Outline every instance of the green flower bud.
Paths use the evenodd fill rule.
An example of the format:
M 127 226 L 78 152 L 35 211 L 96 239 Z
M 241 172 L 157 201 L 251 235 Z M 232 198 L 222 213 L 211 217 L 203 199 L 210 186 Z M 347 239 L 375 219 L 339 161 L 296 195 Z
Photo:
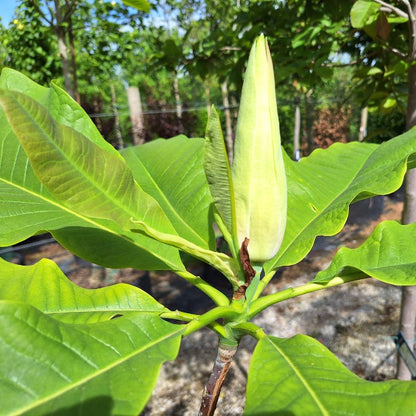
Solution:
M 237 125 L 234 152 L 234 161 L 232 167 L 232 177 L 234 188 L 237 240 L 240 248 L 245 238 L 249 238 L 248 251 L 252 262 L 265 262 L 274 256 L 279 250 L 285 231 L 287 211 L 287 186 L 281 144 L 275 92 L 275 85 L 272 62 L 269 49 L 265 38 L 262 34 L 256 40 L 251 50 L 243 86 Z

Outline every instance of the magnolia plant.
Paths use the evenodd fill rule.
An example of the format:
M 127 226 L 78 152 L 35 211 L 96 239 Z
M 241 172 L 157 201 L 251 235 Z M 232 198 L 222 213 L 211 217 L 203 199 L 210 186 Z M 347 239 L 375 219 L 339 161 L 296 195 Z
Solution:
M 214 306 L 202 315 L 170 310 L 139 288 L 124 284 L 93 290 L 80 289 L 68 280 L 52 261 L 45 259 L 32 266 L 20 266 L 0 260 L 0 414 L 5 415 L 137 415 L 144 408 L 156 383 L 161 364 L 176 357 L 182 338 L 206 326 L 218 335 L 218 355 L 203 394 L 200 415 L 213 415 L 221 386 L 242 337 L 249 336 L 258 340 L 249 367 L 244 415 L 408 415 L 416 413 L 416 383 L 393 380 L 377 383 L 361 379 L 346 369 L 324 345 L 304 334 L 285 339 L 269 336 L 252 321 L 257 314 L 272 305 L 301 295 L 370 277 L 394 285 L 416 285 L 416 224 L 403 226 L 393 221 L 380 223 L 364 244 L 356 249 L 340 248 L 327 270 L 320 271 L 310 283 L 264 295 L 264 290 L 280 267 L 296 264 L 308 254 L 317 235 L 333 235 L 341 230 L 347 218 L 349 203 L 398 190 L 407 169 L 415 166 L 416 132 L 412 130 L 381 145 L 360 143 L 336 144 L 325 150 L 318 150 L 299 162 L 291 161 L 281 149 L 272 64 L 266 39 L 262 35 L 253 44 L 244 81 L 236 135 L 234 162 L 229 164 L 218 115 L 212 108 L 204 139 L 179 136 L 117 151 L 102 138 L 84 111 L 59 86 L 41 87 L 15 71 L 4 69 L 0 81 L 0 245 L 9 246 L 40 232 L 49 231 L 62 246 L 91 262 L 112 268 L 131 267 L 146 270 L 172 270 L 211 298 Z M 187 269 L 182 252 L 216 267 L 234 288 L 231 298 Z M 219 229 L 228 246 L 220 252 L 215 241 Z

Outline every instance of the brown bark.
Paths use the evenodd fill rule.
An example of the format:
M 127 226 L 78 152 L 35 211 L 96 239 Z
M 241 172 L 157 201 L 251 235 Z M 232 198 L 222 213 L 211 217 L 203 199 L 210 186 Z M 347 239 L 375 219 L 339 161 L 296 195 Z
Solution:
M 209 115 L 211 107 L 210 94 L 210 90 L 209 86 L 208 81 L 205 81 L 204 84 L 205 94 L 206 100 L 206 104 L 207 112 Z
M 65 29 L 63 25 L 63 18 L 61 6 L 59 0 L 54 0 L 56 21 L 56 24 L 54 28 L 57 37 L 58 43 L 58 47 L 60 55 L 64 80 L 64 83 L 66 91 L 71 97 L 75 98 L 75 96 L 71 74 L 69 57 L 68 56 L 68 50 L 66 38 L 66 34 Z
M 221 343 L 218 348 L 217 356 L 209 380 L 206 385 L 204 391 L 198 416 L 210 416 L 214 415 L 217 403 L 223 383 L 228 372 L 237 349 L 237 347 L 222 346 Z
M 77 67 L 76 62 L 75 43 L 74 39 L 72 23 L 72 20 L 69 16 L 68 29 L 68 36 L 70 49 L 71 61 L 71 66 L 72 78 L 73 84 L 74 98 L 77 102 L 79 105 L 81 102 L 80 95 L 78 89 Z
M 178 119 L 182 119 L 183 108 L 182 106 L 179 88 L 179 82 L 177 74 L 175 74 L 174 81 L 174 94 L 175 98 L 176 114 L 178 118 Z
M 411 348 L 414 350 L 416 315 L 416 286 L 402 288 L 402 298 L 400 322 L 400 330 Z M 405 184 L 405 204 L 402 216 L 402 224 L 409 224 L 416 221 L 416 168 L 407 172 Z M 416 125 L 416 66 L 410 66 L 408 74 L 408 83 L 409 87 L 406 120 L 406 126 L 408 130 Z M 402 359 L 398 357 L 397 377 L 402 380 L 411 380 L 411 373 Z M 411 35 L 410 46 L 410 56 L 414 57 L 416 50 L 416 39 Z M 410 31 L 414 34 L 416 29 L 413 21 L 414 29 Z M 415 10 L 416 6 L 412 6 Z

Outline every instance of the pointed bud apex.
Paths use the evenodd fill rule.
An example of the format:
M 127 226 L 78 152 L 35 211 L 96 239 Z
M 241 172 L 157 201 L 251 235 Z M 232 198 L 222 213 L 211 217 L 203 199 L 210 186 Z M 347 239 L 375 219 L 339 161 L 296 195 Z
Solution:
M 239 245 L 243 244 L 245 237 L 249 239 L 248 251 L 252 262 L 264 262 L 273 257 L 279 249 L 282 241 L 286 225 L 287 203 L 287 196 L 286 179 L 282 154 L 277 109 L 272 61 L 266 39 L 261 35 L 256 40 L 252 48 L 249 59 L 244 81 L 238 118 L 234 152 L 234 160 L 232 168 L 232 176 L 234 188 L 237 236 Z

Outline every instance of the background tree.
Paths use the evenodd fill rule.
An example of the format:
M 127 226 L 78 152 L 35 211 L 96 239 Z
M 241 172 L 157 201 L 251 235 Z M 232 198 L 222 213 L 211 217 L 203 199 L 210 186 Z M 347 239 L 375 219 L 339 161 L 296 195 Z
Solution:
M 27 2 L 21 2 L 15 10 L 13 21 L 9 23 L 8 28 L 4 27 L 1 32 L 0 39 L 3 50 L 0 67 L 11 67 L 20 71 L 29 76 L 38 83 L 46 85 L 50 83 L 52 79 L 56 78 L 61 70 L 61 64 L 55 39 L 53 39 L 48 28 L 43 25 L 41 17 L 34 7 Z
M 362 38 L 361 47 L 363 57 L 360 61 L 361 74 L 366 74 L 360 83 L 363 93 L 368 95 L 368 101 L 378 101 L 381 112 L 388 112 L 396 108 L 402 111 L 406 120 L 406 129 L 409 130 L 416 125 L 416 67 L 414 63 L 416 59 L 416 1 L 403 0 L 387 2 L 379 0 L 357 0 L 351 11 L 351 24 L 365 33 Z M 400 323 L 400 329 L 408 342 L 413 347 L 415 335 L 416 301 L 416 289 L 405 287 L 402 290 L 402 303 Z M 407 172 L 405 187 L 405 202 L 402 217 L 402 224 L 409 224 L 416 221 L 416 169 Z M 398 364 L 398 379 L 410 379 L 411 375 L 405 363 L 399 357 Z

